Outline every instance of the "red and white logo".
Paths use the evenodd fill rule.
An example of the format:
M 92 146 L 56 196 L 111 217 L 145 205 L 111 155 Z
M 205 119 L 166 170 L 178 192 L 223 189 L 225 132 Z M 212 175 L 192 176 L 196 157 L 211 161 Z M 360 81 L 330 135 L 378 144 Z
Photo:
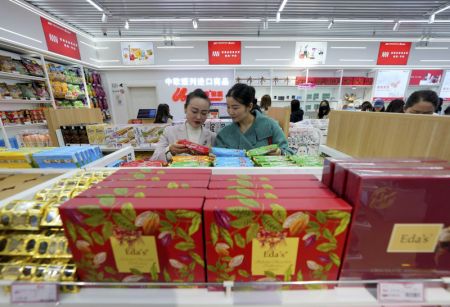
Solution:
M 47 47 L 49 51 L 65 56 L 80 60 L 81 59 L 80 54 L 78 42 L 76 33 L 73 32 L 53 22 L 41 17 L 41 22 L 47 44 Z
M 380 45 L 377 63 L 377 65 L 407 65 L 408 60 L 411 47 L 411 42 L 381 42 Z
M 216 65 L 241 65 L 241 41 L 209 41 L 208 44 L 209 64 Z

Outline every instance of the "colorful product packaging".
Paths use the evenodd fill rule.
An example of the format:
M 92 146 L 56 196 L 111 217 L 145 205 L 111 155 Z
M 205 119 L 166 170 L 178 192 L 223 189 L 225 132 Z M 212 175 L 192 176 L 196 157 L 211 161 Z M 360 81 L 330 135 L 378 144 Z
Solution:
M 302 189 L 321 188 L 325 188 L 327 187 L 318 181 L 310 181 L 306 180 L 302 181 L 281 181 L 283 180 L 264 182 L 254 182 L 245 180 L 235 181 L 212 181 L 209 185 L 209 189 L 227 189 L 231 190 L 240 189 L 262 189 L 266 190 L 289 189 Z
M 376 171 L 352 170 L 349 175 L 346 193 L 354 208 L 354 212 L 341 274 L 342 279 L 414 278 L 439 278 L 450 274 L 450 203 L 448 199 L 448 189 L 450 185 L 450 173 L 446 171 Z
M 239 281 L 274 281 L 333 280 L 337 279 L 348 226 L 351 215 L 351 207 L 342 200 L 330 198 L 331 199 L 279 199 L 275 201 L 266 199 L 238 199 L 206 200 L 204 208 L 207 269 L 207 280 L 211 282 L 230 280 Z
M 276 151 L 279 148 L 277 144 L 273 144 L 271 145 L 263 146 L 261 147 L 249 150 L 246 152 L 247 156 L 251 157 L 258 156 L 263 156 L 271 153 Z
M 176 174 L 172 173 L 162 174 L 156 174 L 139 172 L 131 173 L 127 172 L 123 172 L 120 170 L 104 179 L 107 181 L 115 181 L 134 180 L 138 180 L 161 181 L 186 181 L 193 180 L 194 178 L 193 174 L 186 173 L 184 174 Z M 206 174 L 195 174 L 195 180 L 209 180 L 210 175 Z
M 190 188 L 178 186 L 174 183 L 168 187 L 160 188 L 126 187 L 97 187 L 95 186 L 90 189 L 85 191 L 77 196 L 80 198 L 93 198 L 97 197 L 108 198 L 114 197 L 119 198 L 192 198 L 204 198 L 207 191 L 205 188 L 194 187 Z M 116 183 L 111 181 L 108 183 Z M 173 190 L 177 190 L 175 194 Z
M 185 145 L 194 155 L 209 155 L 209 147 L 200 145 L 189 141 L 185 139 L 183 139 L 176 142 L 179 144 Z
M 253 161 L 250 158 L 246 157 L 216 157 L 214 162 L 214 166 L 217 167 L 253 167 L 254 165 Z
M 314 175 L 306 174 L 287 174 L 265 175 L 219 175 L 213 174 L 211 177 L 211 181 L 232 181 L 245 180 L 255 182 L 284 181 L 290 181 L 288 180 L 299 181 L 307 180 L 310 181 L 317 181 L 317 179 Z
M 211 169 L 171 169 L 163 168 L 165 169 L 155 168 L 144 168 L 142 169 L 120 169 L 117 173 L 123 175 L 121 174 L 126 174 L 130 173 L 132 174 L 141 173 L 146 175 L 153 174 L 160 175 L 169 174 L 171 175 L 176 174 L 205 175 L 211 175 L 212 172 Z M 190 178 L 193 179 L 195 178 Z
M 150 189 L 159 188 L 176 189 L 207 188 L 210 180 L 205 179 L 203 180 L 174 180 L 170 181 L 162 180 L 158 181 L 146 180 L 105 180 L 98 183 L 95 187 L 98 188 L 129 188 Z
M 211 153 L 217 157 L 244 157 L 246 156 L 245 151 L 246 150 L 232 149 L 216 147 L 212 147 L 211 152 Z
M 155 198 L 151 200 L 140 198 L 130 198 L 101 197 L 97 198 L 76 198 L 67 202 L 60 207 L 60 212 L 73 257 L 78 269 L 78 275 L 82 281 L 118 281 L 129 282 L 150 281 L 183 282 L 205 282 L 201 208 L 203 204 L 203 198 L 185 198 L 181 203 L 179 198 Z
M 261 189 L 255 190 L 246 189 L 226 190 L 208 190 L 206 193 L 206 199 L 238 199 L 242 198 L 263 199 L 295 199 L 306 198 L 310 199 L 321 198 L 336 198 L 337 196 L 331 191 L 327 189 L 318 189 L 315 188 L 311 189 L 278 189 L 269 191 Z

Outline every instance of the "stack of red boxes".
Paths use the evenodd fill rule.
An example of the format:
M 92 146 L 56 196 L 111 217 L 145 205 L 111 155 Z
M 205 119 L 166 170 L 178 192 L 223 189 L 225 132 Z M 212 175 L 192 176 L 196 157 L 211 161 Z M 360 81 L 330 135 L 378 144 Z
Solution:
M 126 169 L 118 171 L 95 186 L 62 205 L 60 211 L 66 233 L 81 281 L 124 281 L 128 282 L 147 281 L 188 282 L 205 282 L 204 244 L 203 239 L 202 208 L 211 171 L 190 169 L 150 170 L 137 170 Z
M 280 280 L 289 281 L 337 279 L 348 226 L 351 214 L 351 207 L 344 201 L 339 199 L 312 175 L 212 175 L 204 207 L 204 217 L 207 269 L 207 279 L 211 282 L 228 280 L 245 281 L 269 281 Z
M 403 278 L 430 278 L 446 276 L 450 273 L 450 203 L 447 196 L 450 185 L 450 165 L 444 161 L 435 159 L 377 160 L 343 160 L 327 159 L 325 165 L 322 181 L 349 202 L 353 207 L 353 216 L 340 277 L 346 279 Z

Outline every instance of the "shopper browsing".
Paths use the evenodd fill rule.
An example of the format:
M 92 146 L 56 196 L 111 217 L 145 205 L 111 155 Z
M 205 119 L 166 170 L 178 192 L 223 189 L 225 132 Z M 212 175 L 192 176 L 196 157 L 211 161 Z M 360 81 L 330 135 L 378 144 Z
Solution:
M 155 118 L 154 123 L 168 123 L 172 122 L 173 117 L 170 113 L 170 110 L 169 105 L 165 104 L 159 104 L 157 110 L 157 112 Z
M 383 100 L 382 99 L 378 99 L 376 100 L 375 101 L 373 106 L 374 108 L 374 112 L 385 112 L 385 105 Z
M 438 105 L 439 99 L 438 95 L 434 91 L 430 90 L 420 90 L 422 91 L 417 91 L 411 94 L 407 100 L 404 109 L 405 113 L 414 114 L 434 114 Z
M 402 99 L 395 99 L 390 102 L 386 109 L 386 112 L 395 113 L 404 113 L 404 109 L 405 103 Z
M 266 114 L 269 108 L 270 106 L 271 108 L 271 99 L 270 95 L 263 95 L 261 99 L 261 111 L 265 114 Z
M 328 101 L 326 100 L 322 100 L 319 106 L 318 117 L 320 119 L 327 119 L 330 111 L 330 106 Z
M 189 152 L 188 148 L 184 145 L 176 143 L 180 140 L 185 139 L 198 144 L 206 146 L 212 146 L 216 137 L 216 134 L 203 128 L 203 125 L 208 117 L 210 105 L 210 100 L 204 91 L 200 89 L 196 89 L 196 90 L 188 94 L 186 100 L 184 108 L 186 116 L 186 121 L 184 124 L 167 127 L 161 136 L 151 160 L 159 160 L 166 161 L 170 160 L 172 156 L 176 155 L 185 154 Z
M 295 123 L 303 120 L 304 112 L 300 107 L 300 101 L 296 99 L 295 99 L 291 101 L 291 109 L 290 122 Z
M 287 140 L 282 130 L 277 122 L 259 112 L 255 111 L 253 102 L 255 94 L 255 89 L 245 84 L 237 83 L 228 92 L 226 96 L 228 113 L 232 119 L 233 123 L 223 128 L 218 135 L 215 144 L 216 147 L 239 149 L 251 149 L 272 144 L 278 144 L 280 150 L 273 154 L 293 154 L 292 150 L 289 148 Z

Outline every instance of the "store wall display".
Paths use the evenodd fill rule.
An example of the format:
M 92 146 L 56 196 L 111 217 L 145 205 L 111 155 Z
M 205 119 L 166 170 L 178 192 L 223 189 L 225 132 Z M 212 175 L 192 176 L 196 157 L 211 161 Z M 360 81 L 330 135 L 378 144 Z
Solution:
M 41 123 L 45 124 L 46 120 L 43 111 L 39 109 L 35 110 L 28 110 L 6 111 L 0 111 L 0 118 L 5 126 L 30 125 L 36 123 Z
M 73 58 L 79 60 L 81 59 L 78 45 L 78 41 L 77 34 L 67 29 L 60 25 L 41 17 L 41 22 L 47 45 L 48 50 L 52 52 Z
M 107 100 L 106 93 L 102 84 L 102 80 L 99 72 L 89 69 L 85 69 L 85 74 L 87 86 L 87 91 L 90 98 L 91 103 L 93 108 L 100 108 L 102 111 L 104 121 L 105 120 L 111 120 L 111 112 L 110 112 Z
M 446 101 L 450 101 L 450 71 L 448 70 L 447 70 L 443 81 L 442 84 L 440 95 L 440 97 L 444 99 Z
M 386 103 L 397 98 L 403 99 L 406 89 L 408 83 L 410 71 L 406 70 L 380 70 L 377 75 L 374 87 L 373 95 L 373 99 L 383 99 Z
M 122 42 L 121 45 L 122 63 L 126 65 L 146 65 L 155 63 L 155 55 L 152 42 Z
M 421 86 L 434 85 L 438 86 L 441 83 L 444 71 L 442 70 L 413 70 L 412 69 L 410 78 L 409 85 L 419 85 Z
M 295 51 L 295 64 L 325 64 L 327 53 L 327 42 L 296 42 Z
M 48 63 L 47 65 L 51 84 L 57 107 L 87 107 L 86 94 L 80 67 L 70 67 L 52 63 Z
M 68 145 L 73 144 L 89 144 L 89 141 L 86 126 L 82 125 L 78 126 L 61 126 L 60 129 L 64 142 L 64 144 Z
M 17 134 L 16 137 L 19 146 L 22 147 L 47 147 L 51 146 L 51 142 L 49 133 L 47 129 L 37 129 L 35 130 L 24 130 Z
M 241 41 L 209 41 L 208 45 L 209 65 L 222 65 L 241 64 Z
M 377 61 L 377 65 L 407 65 L 410 51 L 412 43 L 410 42 L 380 42 L 378 57 Z

